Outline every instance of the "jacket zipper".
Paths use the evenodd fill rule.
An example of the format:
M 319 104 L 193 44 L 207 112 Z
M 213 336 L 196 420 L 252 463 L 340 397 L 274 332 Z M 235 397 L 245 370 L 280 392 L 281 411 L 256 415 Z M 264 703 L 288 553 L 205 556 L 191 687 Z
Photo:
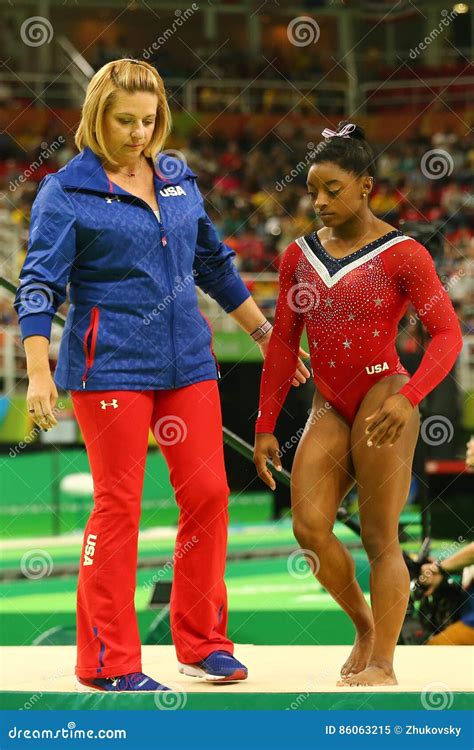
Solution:
M 170 307 L 170 336 L 172 355 L 173 368 L 172 387 L 176 387 L 176 350 L 174 332 L 174 309 L 172 304 Z M 164 226 L 161 220 L 161 211 L 159 207 L 160 219 L 157 218 L 153 210 L 147 202 L 142 199 L 130 194 L 134 198 L 134 202 L 138 201 L 144 205 L 147 210 L 152 212 L 155 220 L 159 222 L 160 242 L 163 248 L 167 247 L 167 240 Z M 165 253 L 165 260 L 169 291 L 171 296 L 173 291 L 171 280 L 168 253 Z
M 174 308 L 173 303 L 170 307 L 170 334 L 172 354 L 173 370 L 173 387 L 176 387 L 176 350 L 174 336 Z M 166 252 L 166 259 L 165 259 L 167 275 L 168 279 L 169 293 L 172 297 L 172 288 L 169 265 L 168 254 Z
M 84 336 L 83 343 L 86 361 L 86 366 L 82 378 L 82 388 L 85 389 L 86 385 L 87 373 L 94 363 L 96 345 L 100 315 L 100 311 L 98 307 L 92 308 L 89 326 L 86 331 Z M 88 346 L 89 335 L 91 338 L 90 349 Z
M 172 354 L 173 370 L 172 387 L 176 387 L 176 350 L 174 332 L 174 309 L 172 304 L 170 307 L 170 337 Z M 137 200 L 144 205 L 147 210 L 152 212 L 154 219 L 158 221 L 160 236 L 160 242 L 163 247 L 167 247 L 167 240 L 164 226 L 161 220 L 161 211 L 159 207 L 160 219 L 157 218 L 153 210 L 147 202 L 142 199 L 130 194 L 134 199 L 134 203 Z M 169 294 L 172 295 L 172 286 L 169 265 L 168 253 L 165 253 L 165 260 L 169 291 Z
M 144 205 L 146 209 L 152 212 L 154 219 L 158 221 L 160 236 L 160 244 L 164 247 L 168 245 L 164 226 L 161 221 L 161 209 L 160 212 L 160 219 L 157 218 L 149 204 L 142 199 L 124 190 L 125 193 L 135 200 L 132 202 L 139 202 Z M 171 306 L 170 317 L 170 335 L 173 360 L 173 387 L 176 387 L 176 352 L 174 332 L 174 317 L 173 306 Z M 172 287 L 169 266 L 168 254 L 166 252 L 165 259 L 169 290 L 169 293 L 172 294 Z M 87 367 L 82 380 L 83 384 L 83 388 L 85 388 L 85 376 L 89 367 Z M 103 195 L 103 191 L 91 191 L 94 192 L 99 192 Z M 114 198 L 120 199 L 115 193 Z M 87 356 L 86 346 L 84 344 L 84 348 Z M 94 342 L 94 351 L 95 349 L 95 340 Z M 113 194 L 113 189 L 111 191 Z
M 176 387 L 176 352 L 174 332 L 174 308 L 172 304 L 170 307 L 170 337 L 172 353 L 173 371 L 173 387 Z M 160 240 L 162 247 L 167 247 L 167 240 L 164 227 L 161 221 L 161 211 L 159 207 L 160 220 L 157 218 L 153 210 L 146 202 L 141 199 L 137 199 L 144 204 L 146 208 L 153 212 L 155 220 L 158 220 L 160 235 Z M 169 294 L 172 295 L 173 291 L 171 280 L 169 265 L 169 257 L 167 252 L 165 252 L 165 260 L 169 291 Z

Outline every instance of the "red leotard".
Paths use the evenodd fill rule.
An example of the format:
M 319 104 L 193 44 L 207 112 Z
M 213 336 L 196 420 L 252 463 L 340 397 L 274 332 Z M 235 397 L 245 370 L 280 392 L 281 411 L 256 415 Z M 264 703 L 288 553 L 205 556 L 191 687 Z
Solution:
M 288 393 L 297 363 L 299 344 L 304 325 L 307 331 L 312 367 L 317 388 L 324 398 L 351 424 L 366 393 L 381 378 L 398 373 L 408 374 L 399 361 L 395 345 L 399 322 L 411 300 L 431 336 L 431 340 L 416 372 L 399 391 L 415 406 L 449 373 L 462 347 L 462 337 L 457 317 L 450 300 L 437 275 L 431 256 L 420 243 L 394 230 L 344 258 L 336 259 L 325 251 L 316 233 L 298 239 L 285 250 L 280 267 L 280 287 L 273 331 L 262 371 L 259 414 L 256 427 L 256 433 L 273 433 L 277 419 Z

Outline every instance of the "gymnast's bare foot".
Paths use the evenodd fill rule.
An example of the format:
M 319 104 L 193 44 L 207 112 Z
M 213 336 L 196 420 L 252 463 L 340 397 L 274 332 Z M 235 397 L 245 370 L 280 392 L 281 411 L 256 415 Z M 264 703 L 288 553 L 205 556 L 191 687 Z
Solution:
M 350 686 L 376 686 L 397 685 L 398 683 L 392 665 L 388 662 L 376 662 L 370 661 L 367 667 L 362 671 L 349 677 L 337 682 L 337 686 L 343 687 Z
M 370 627 L 364 631 L 357 632 L 355 642 L 352 650 L 348 658 L 342 667 L 340 673 L 343 679 L 361 672 L 367 667 L 371 656 L 374 639 L 374 633 L 373 626 Z

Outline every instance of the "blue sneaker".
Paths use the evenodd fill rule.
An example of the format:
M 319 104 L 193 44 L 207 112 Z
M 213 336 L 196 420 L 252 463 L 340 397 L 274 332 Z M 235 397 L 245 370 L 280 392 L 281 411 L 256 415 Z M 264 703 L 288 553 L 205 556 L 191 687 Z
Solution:
M 167 691 L 170 689 L 154 680 L 143 673 L 132 673 L 113 678 L 114 677 L 102 678 L 90 678 L 76 677 L 76 690 L 80 692 L 111 691 L 114 692 L 131 692 L 144 691 L 148 692 Z
M 229 682 L 245 680 L 248 676 L 248 672 L 247 668 L 229 653 L 225 651 L 214 651 L 203 660 L 193 664 L 183 664 L 178 662 L 178 670 L 182 674 L 199 678 L 212 682 Z

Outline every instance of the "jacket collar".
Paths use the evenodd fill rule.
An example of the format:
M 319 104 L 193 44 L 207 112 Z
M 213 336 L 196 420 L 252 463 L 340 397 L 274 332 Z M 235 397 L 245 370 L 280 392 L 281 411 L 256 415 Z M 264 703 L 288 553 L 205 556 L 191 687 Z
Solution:
M 99 157 L 88 146 L 57 172 L 57 176 L 63 187 L 90 190 L 109 193 L 114 192 L 115 186 L 110 182 Z M 187 176 L 196 177 L 195 173 L 184 163 L 164 153 L 160 153 L 154 165 L 154 176 L 159 188 L 171 185 L 176 185 Z

